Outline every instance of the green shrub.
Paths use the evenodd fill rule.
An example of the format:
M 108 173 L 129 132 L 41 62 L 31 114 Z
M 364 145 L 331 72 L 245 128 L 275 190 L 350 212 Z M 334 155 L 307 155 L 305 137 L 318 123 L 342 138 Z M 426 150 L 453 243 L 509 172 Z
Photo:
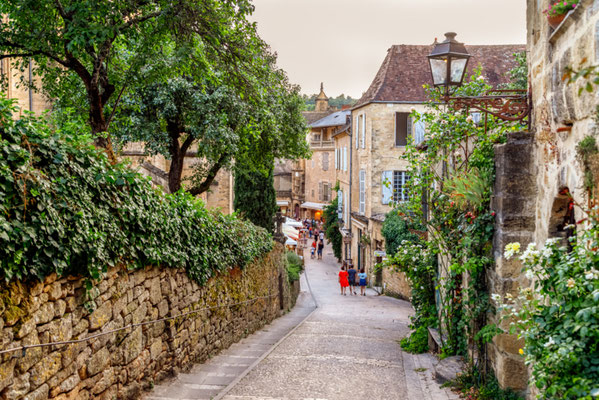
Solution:
M 121 263 L 138 267 L 160 265 L 186 269 L 191 278 L 202 284 L 218 271 L 237 266 L 241 267 L 272 249 L 272 237 L 264 230 L 234 217 L 206 210 L 201 201 L 183 192 L 168 195 L 151 187 L 151 182 L 122 164 L 111 165 L 103 151 L 95 149 L 89 136 L 82 134 L 78 126 L 66 124 L 54 130 L 41 120 L 30 116 L 13 121 L 14 102 L 0 97 L 0 276 L 6 280 L 35 278 L 41 279 L 54 272 L 60 275 L 71 273 L 99 279 L 108 267 Z
M 493 374 L 483 374 L 475 367 L 471 367 L 463 373 L 458 375 L 455 380 L 448 382 L 445 386 L 449 386 L 462 393 L 464 399 L 469 400 L 523 400 L 523 398 L 511 390 L 501 388 L 497 380 Z
M 424 326 L 418 326 L 415 331 L 412 332 L 410 336 L 405 338 L 401 339 L 400 344 L 403 350 L 410 353 L 419 354 L 428 352 L 429 348 L 428 343 L 428 329 Z
M 289 282 L 293 282 L 299 280 L 301 272 L 303 268 L 302 266 L 302 262 L 298 255 L 294 252 L 288 251 L 286 255 L 287 257 L 287 270 Z

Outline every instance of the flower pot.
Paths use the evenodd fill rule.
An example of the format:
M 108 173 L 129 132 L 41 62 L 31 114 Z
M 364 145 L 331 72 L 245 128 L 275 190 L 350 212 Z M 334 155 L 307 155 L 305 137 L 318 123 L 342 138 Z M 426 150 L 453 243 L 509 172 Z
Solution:
M 553 29 L 556 29 L 561 23 L 565 18 L 567 14 L 557 14 L 559 15 L 555 15 L 551 16 L 552 15 L 547 16 L 549 24 Z

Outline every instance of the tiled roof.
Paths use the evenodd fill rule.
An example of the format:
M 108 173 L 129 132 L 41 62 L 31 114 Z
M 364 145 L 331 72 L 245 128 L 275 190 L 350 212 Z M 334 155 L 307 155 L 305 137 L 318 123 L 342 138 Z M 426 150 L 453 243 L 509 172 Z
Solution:
M 354 109 L 370 102 L 423 102 L 427 100 L 423 84 L 432 84 L 431 74 L 427 56 L 432 51 L 433 45 L 395 45 L 389 48 L 388 53 L 370 87 L 354 107 Z M 494 87 L 509 80 L 506 73 L 515 66 L 514 53 L 524 51 L 526 47 L 525 45 L 472 45 L 466 47 L 471 56 L 468 65 L 467 76 L 471 75 L 473 70 L 480 64 L 483 68 L 482 73 L 488 83 Z
M 308 124 L 309 125 L 316 121 L 317 121 L 333 113 L 334 111 L 319 112 L 315 111 L 303 111 L 302 114 L 306 120 Z
M 311 128 L 320 128 L 345 125 L 347 122 L 347 117 L 352 114 L 350 110 L 343 111 L 338 111 L 331 114 L 308 125 Z

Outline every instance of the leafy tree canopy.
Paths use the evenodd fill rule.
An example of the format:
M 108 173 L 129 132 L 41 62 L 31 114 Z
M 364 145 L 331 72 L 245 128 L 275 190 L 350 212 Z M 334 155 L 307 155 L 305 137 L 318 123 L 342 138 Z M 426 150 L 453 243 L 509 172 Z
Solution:
M 44 92 L 60 106 L 84 110 L 89 120 L 89 125 L 98 145 L 106 148 L 110 158 L 115 159 L 110 139 L 106 134 L 123 94 L 135 90 L 135 84 L 164 79 L 160 69 L 154 69 L 155 75 L 148 74 L 146 65 L 152 65 L 174 38 L 176 42 L 200 46 L 203 50 L 201 57 L 182 64 L 182 68 L 191 68 L 210 61 L 228 73 L 236 86 L 254 90 L 252 86 L 261 79 L 260 70 L 262 63 L 255 63 L 256 49 L 262 50 L 264 45 L 255 32 L 255 25 L 245 18 L 254 10 L 250 0 L 186 0 L 174 2 L 163 0 L 12 0 L 0 3 L 0 14 L 6 16 L 0 23 L 0 58 L 10 57 L 16 67 L 24 69 L 30 60 L 34 61 L 34 74 L 42 78 Z

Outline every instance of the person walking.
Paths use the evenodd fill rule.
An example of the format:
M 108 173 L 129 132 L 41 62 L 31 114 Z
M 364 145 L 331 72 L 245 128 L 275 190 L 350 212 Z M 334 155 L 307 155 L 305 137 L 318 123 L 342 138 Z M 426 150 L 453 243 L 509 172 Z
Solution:
M 314 259 L 315 257 L 316 250 L 317 246 L 317 242 L 315 238 L 311 246 L 311 259 Z
M 318 244 L 318 259 L 322 259 L 322 255 L 324 246 L 324 242 L 323 241 L 319 241 Z
M 321 230 L 319 233 L 319 237 L 320 241 L 324 243 L 324 238 L 325 236 L 323 231 Z
M 345 266 L 342 266 L 340 271 L 339 274 L 339 280 L 341 292 L 341 295 L 346 295 L 346 289 L 349 285 L 348 278 L 348 273 L 345 269 Z
M 355 290 L 356 282 L 356 278 L 357 272 L 354 268 L 353 264 L 350 264 L 349 267 L 348 272 L 348 278 L 350 294 L 357 295 L 356 288 Z
M 360 289 L 360 295 L 365 296 L 366 296 L 365 289 L 366 289 L 367 279 L 367 275 L 364 271 L 364 268 L 362 268 L 358 274 Z

